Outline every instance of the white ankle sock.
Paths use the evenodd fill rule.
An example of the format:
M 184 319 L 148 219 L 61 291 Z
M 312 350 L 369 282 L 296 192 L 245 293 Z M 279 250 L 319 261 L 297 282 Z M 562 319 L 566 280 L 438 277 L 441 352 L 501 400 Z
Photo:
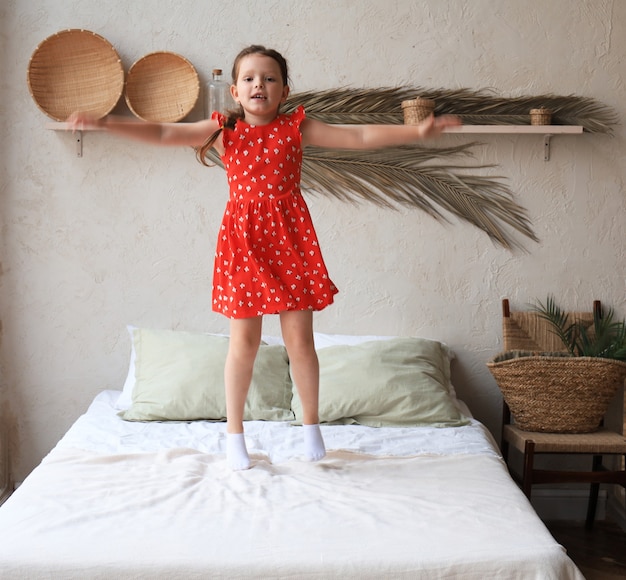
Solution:
M 243 433 L 234 433 L 236 434 L 227 433 L 227 461 L 232 470 L 245 470 L 250 468 L 250 462 Z
M 315 424 L 311 425 L 303 425 L 304 439 L 304 449 L 307 460 L 312 461 L 317 461 L 323 458 L 326 454 L 324 442 L 321 433 L 319 424 Z

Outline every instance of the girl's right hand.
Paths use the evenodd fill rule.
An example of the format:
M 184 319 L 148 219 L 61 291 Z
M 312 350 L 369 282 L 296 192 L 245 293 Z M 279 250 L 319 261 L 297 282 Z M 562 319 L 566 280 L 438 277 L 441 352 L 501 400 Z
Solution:
M 72 132 L 90 129 L 96 129 L 102 127 L 103 123 L 101 119 L 90 113 L 77 111 L 71 114 L 66 121 L 68 128 L 72 130 Z
M 112 115 L 98 118 L 91 113 L 78 111 L 71 114 L 66 121 L 68 130 L 75 132 L 85 130 L 103 130 L 127 138 L 160 145 L 183 146 L 187 145 L 194 147 L 200 146 L 219 128 L 218 121 L 209 119 L 187 123 L 169 123 L 149 122 L 131 118 L 127 116 L 120 116 Z

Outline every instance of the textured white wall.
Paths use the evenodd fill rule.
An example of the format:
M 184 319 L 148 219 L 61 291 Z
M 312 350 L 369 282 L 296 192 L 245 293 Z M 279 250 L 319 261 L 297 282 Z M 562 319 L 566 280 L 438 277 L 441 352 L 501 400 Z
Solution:
M 169 149 L 133 144 L 102 134 L 85 134 L 83 159 L 77 159 L 72 136 L 44 129 L 47 119 L 32 102 L 25 80 L 29 57 L 40 41 L 63 28 L 85 28 L 100 33 L 116 47 L 126 68 L 148 52 L 167 49 L 188 57 L 204 79 L 215 65 L 228 69 L 239 48 L 256 41 L 277 48 L 289 58 L 294 90 L 415 85 L 437 88 L 491 88 L 505 96 L 548 93 L 591 96 L 615 108 L 621 117 L 625 111 L 626 2 L 606 0 L 448 0 L 189 1 L 4 0 L 0 6 L 1 212 L 1 419 L 11 426 L 15 477 L 22 480 L 102 388 L 122 388 L 130 350 L 125 324 L 196 330 L 226 331 L 227 321 L 209 310 L 213 244 L 228 190 L 221 169 L 201 167 L 188 149 Z M 309 200 L 331 274 L 341 290 L 335 305 L 318 315 L 317 330 L 329 332 L 423 335 L 446 341 L 459 354 L 454 373 L 458 390 L 477 416 L 497 432 L 501 399 L 484 363 L 500 349 L 500 300 L 507 295 L 518 308 L 554 292 L 564 307 L 584 307 L 597 297 L 626 315 L 624 127 L 619 126 L 615 136 L 554 137 L 551 162 L 543 162 L 541 136 L 485 136 L 477 155 L 482 161 L 501 165 L 492 172 L 503 175 L 529 213 L 541 243 L 527 245 L 528 253 L 512 253 L 493 246 L 486 236 L 464 224 L 442 225 L 416 211 L 391 212 L 368 206 L 357 207 L 322 198 Z M 464 142 L 468 137 L 444 136 L 441 143 Z M 278 332 L 276 320 L 266 320 L 266 332 Z

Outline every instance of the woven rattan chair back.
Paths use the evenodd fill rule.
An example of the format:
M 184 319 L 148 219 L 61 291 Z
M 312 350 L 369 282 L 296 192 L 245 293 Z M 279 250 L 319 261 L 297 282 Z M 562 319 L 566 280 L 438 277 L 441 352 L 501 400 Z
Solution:
M 509 303 L 505 298 L 503 302 L 503 342 L 504 350 L 520 350 L 538 352 L 562 352 L 567 349 L 560 339 L 555 333 L 551 325 L 536 312 L 528 311 L 518 311 L 510 312 Z M 593 332 L 594 312 L 573 312 L 568 314 L 568 323 L 575 322 L 582 322 L 588 329 L 591 335 Z M 594 301 L 594 307 L 600 315 L 601 305 L 598 301 Z

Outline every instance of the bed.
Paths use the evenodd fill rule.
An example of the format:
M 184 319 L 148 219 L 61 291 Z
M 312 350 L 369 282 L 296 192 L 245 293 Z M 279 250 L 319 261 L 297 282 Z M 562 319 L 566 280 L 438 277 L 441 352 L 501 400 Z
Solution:
M 99 392 L 87 410 L 0 509 L 0 577 L 4 579 L 50 579 L 345 578 L 583 579 L 577 568 L 547 530 L 510 477 L 490 433 L 456 397 L 450 378 L 451 351 L 439 341 L 410 337 L 355 337 L 315 334 L 320 364 L 320 415 L 328 456 L 316 463 L 306 462 L 301 455 L 301 408 L 290 376 L 287 355 L 279 340 L 264 336 L 246 409 L 246 439 L 252 462 L 250 471 L 231 471 L 226 464 L 222 372 L 228 337 L 131 327 L 132 351 L 128 377 L 122 389 Z

